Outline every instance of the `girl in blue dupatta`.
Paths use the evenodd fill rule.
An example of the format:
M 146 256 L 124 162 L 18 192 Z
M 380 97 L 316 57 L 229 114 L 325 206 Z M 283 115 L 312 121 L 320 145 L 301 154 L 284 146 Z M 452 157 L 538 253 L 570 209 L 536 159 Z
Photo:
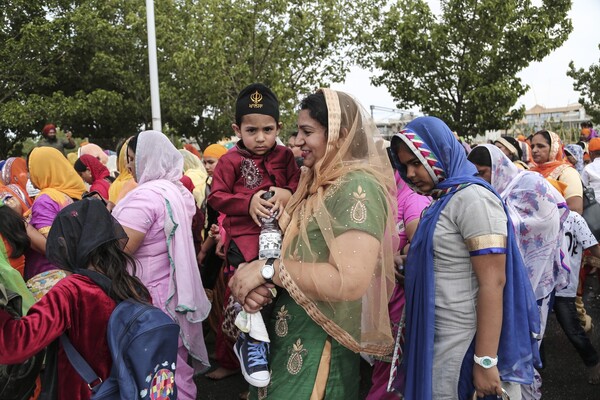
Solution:
M 539 316 L 533 292 L 527 277 L 510 222 L 501 200 L 489 184 L 476 176 L 478 171 L 466 158 L 463 148 L 443 121 L 433 117 L 422 117 L 414 120 L 392 139 L 392 157 L 403 179 L 418 192 L 431 196 L 435 200 L 424 212 L 410 247 L 406 267 L 406 332 L 403 365 L 407 377 L 396 386 L 408 400 L 472 399 L 473 394 L 495 398 L 505 390 L 514 398 L 520 399 L 520 384 L 531 384 L 533 377 L 533 366 L 540 364 L 535 336 L 539 329 Z

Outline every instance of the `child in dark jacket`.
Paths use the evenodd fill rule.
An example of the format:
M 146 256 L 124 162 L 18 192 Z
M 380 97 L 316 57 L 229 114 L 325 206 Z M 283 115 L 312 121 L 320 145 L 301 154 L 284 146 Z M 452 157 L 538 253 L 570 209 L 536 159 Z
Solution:
M 237 268 L 240 264 L 258 259 L 259 238 L 261 227 L 260 219 L 270 217 L 282 210 L 297 187 L 300 175 L 300 170 L 290 149 L 277 144 L 276 140 L 281 128 L 279 120 L 279 105 L 275 94 L 267 87 L 258 82 L 243 89 L 240 93 L 236 102 L 235 123 L 232 127 L 239 139 L 235 147 L 221 157 L 214 172 L 211 192 L 208 199 L 208 205 L 226 216 L 222 224 L 227 234 L 225 249 L 228 262 Z M 243 333 L 233 349 L 240 359 L 243 374 L 247 381 L 254 386 L 261 387 L 268 385 L 270 379 L 266 357 L 268 343 L 251 339 Z M 273 196 L 267 201 L 260 197 L 267 191 L 273 192 Z M 268 311 L 263 310 L 263 319 L 268 317 Z

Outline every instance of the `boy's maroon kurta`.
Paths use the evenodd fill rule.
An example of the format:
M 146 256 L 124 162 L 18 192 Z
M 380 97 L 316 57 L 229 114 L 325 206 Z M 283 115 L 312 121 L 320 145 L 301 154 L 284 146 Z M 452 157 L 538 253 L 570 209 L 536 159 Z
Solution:
M 20 363 L 40 351 L 66 331 L 73 345 L 103 381 L 109 377 L 112 361 L 107 341 L 107 326 L 109 317 L 116 305 L 115 301 L 106 295 L 102 289 L 85 276 L 75 274 L 62 279 L 37 303 L 31 308 L 26 316 L 18 320 L 13 318 L 5 310 L 0 310 L 0 364 Z M 61 346 L 58 356 L 58 393 L 59 399 L 77 400 L 90 398 L 91 392 L 87 385 L 71 365 Z
M 229 241 L 233 240 L 239 248 L 247 262 L 258 258 L 258 237 L 260 233 L 260 228 L 252 219 L 249 214 L 250 203 L 253 195 L 260 190 L 268 190 L 272 186 L 287 189 L 293 193 L 297 188 L 300 172 L 292 152 L 287 147 L 275 145 L 272 151 L 264 155 L 254 155 L 244 148 L 241 139 L 237 145 L 220 158 L 214 172 L 211 190 L 208 200 L 209 205 L 216 210 L 226 215 L 223 226 L 229 236 L 224 248 L 229 248 Z

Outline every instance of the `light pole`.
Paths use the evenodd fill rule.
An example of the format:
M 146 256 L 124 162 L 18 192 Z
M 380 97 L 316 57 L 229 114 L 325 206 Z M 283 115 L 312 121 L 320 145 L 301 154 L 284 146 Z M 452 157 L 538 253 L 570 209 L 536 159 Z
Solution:
M 162 131 L 159 88 L 156 44 L 154 6 L 153 0 L 146 0 L 147 22 L 148 48 L 150 85 L 151 97 L 152 121 L 152 129 L 158 131 Z

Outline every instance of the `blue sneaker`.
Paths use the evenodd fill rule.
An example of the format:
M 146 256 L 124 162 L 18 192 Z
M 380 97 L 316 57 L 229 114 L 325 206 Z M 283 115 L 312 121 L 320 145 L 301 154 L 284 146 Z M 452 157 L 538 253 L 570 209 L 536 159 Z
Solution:
M 258 388 L 265 387 L 269 384 L 270 380 L 267 357 L 269 343 L 256 341 L 256 343 L 244 333 L 241 333 L 238 338 L 233 348 L 234 352 L 239 360 L 242 374 L 247 382 L 253 386 Z

